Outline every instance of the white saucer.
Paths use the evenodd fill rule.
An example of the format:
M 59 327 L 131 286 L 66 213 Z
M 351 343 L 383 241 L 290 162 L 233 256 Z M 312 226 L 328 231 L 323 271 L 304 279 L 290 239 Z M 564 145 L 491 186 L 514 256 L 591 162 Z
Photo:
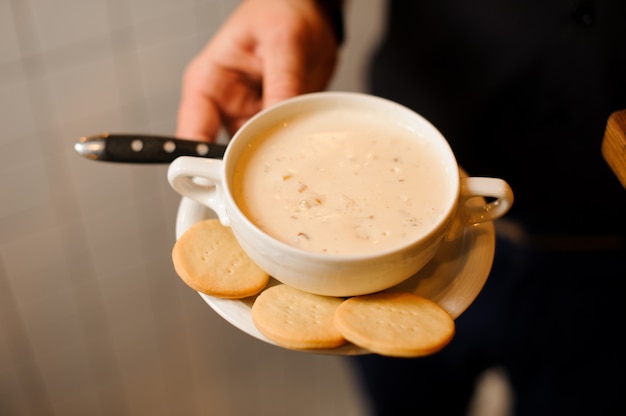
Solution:
M 463 313 L 476 298 L 487 280 L 493 261 L 495 249 L 495 231 L 491 221 L 474 226 L 465 228 L 463 233 L 455 240 L 443 243 L 435 257 L 419 272 L 404 282 L 390 289 L 398 291 L 411 292 L 433 300 L 449 312 L 455 319 Z M 225 320 L 246 333 L 270 344 L 275 344 L 258 331 L 251 318 L 251 308 L 254 298 L 239 300 L 226 300 L 199 293 L 206 303 Z M 176 239 L 189 227 L 199 221 L 210 218 L 215 218 L 213 211 L 194 201 L 187 198 L 182 198 L 178 212 L 176 226 Z M 369 353 L 363 349 L 350 344 L 339 348 L 314 352 L 342 355 L 352 355 Z M 270 285 L 278 283 L 273 278 Z

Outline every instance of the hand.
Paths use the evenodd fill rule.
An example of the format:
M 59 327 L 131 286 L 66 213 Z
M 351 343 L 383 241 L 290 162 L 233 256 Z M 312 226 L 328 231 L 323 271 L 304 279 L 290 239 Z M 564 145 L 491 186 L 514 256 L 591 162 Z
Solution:
M 260 110 L 287 98 L 300 94 L 324 89 L 332 76 L 337 59 L 338 43 L 329 20 L 314 0 L 244 0 L 204 49 L 194 58 L 185 71 L 178 114 L 177 137 L 214 141 L 222 125 L 231 136 L 249 118 Z

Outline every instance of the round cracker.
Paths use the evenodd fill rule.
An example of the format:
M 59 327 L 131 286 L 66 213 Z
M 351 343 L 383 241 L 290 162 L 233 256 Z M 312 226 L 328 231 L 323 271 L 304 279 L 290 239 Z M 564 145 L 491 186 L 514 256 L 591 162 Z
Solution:
M 190 287 L 195 290 L 211 296 L 229 299 L 238 299 L 256 295 L 266 287 L 269 281 L 269 275 L 258 267 L 246 254 L 241 248 L 229 227 L 225 227 L 216 219 L 208 219 L 194 224 L 186 230 L 176 242 L 173 248 L 172 257 L 175 270 L 181 279 Z
M 347 340 L 374 353 L 388 356 L 405 357 L 414 357 L 432 354 L 440 350 L 451 341 L 455 333 L 455 324 L 453 318 L 444 309 L 434 302 L 420 296 L 408 293 L 396 293 L 380 292 L 375 294 L 359 296 L 351 298 L 342 303 L 335 313 L 334 324 Z
M 344 300 L 340 298 L 330 297 L 308 293 L 283 284 L 279 284 L 263 291 L 256 299 L 252 307 L 252 319 L 257 328 L 270 340 L 281 346 L 292 349 L 323 349 L 336 348 L 346 343 L 345 339 L 333 325 L 333 317 L 336 310 Z

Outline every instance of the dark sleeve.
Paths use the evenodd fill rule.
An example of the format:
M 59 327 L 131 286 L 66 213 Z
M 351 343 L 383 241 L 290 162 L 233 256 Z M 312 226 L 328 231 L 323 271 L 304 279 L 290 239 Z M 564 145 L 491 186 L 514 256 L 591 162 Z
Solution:
M 338 44 L 342 44 L 345 38 L 345 34 L 344 19 L 343 10 L 344 0 L 317 0 L 320 7 L 326 15 L 331 23 L 334 32 L 338 42 Z

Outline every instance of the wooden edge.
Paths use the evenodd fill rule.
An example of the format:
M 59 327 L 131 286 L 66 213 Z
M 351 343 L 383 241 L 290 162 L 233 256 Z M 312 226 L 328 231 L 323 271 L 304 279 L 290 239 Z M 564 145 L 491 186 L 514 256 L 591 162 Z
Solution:
M 607 122 L 606 129 L 601 148 L 603 157 L 618 179 L 624 188 L 626 188 L 626 109 L 612 113 Z

